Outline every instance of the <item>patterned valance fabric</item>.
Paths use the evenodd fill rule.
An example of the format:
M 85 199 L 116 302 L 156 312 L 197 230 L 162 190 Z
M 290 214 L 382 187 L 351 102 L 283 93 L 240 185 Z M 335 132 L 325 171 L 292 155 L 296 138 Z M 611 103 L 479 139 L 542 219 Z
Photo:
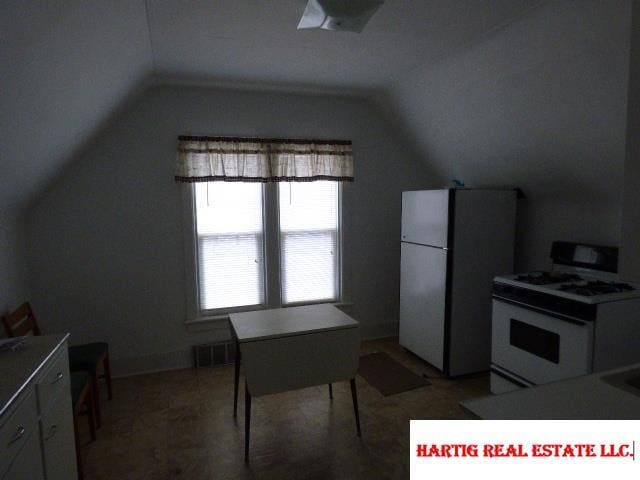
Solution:
M 180 182 L 234 181 L 251 182 L 306 181 L 322 180 L 353 181 L 353 166 L 352 145 L 350 141 L 297 140 L 262 139 L 214 137 L 190 137 L 180 136 L 179 141 L 175 180 Z

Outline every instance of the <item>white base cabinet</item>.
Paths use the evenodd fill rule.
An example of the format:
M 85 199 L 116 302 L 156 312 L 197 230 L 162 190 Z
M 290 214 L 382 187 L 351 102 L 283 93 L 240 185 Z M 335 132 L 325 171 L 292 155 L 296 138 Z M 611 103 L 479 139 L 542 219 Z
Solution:
M 8 382 L 0 388 L 0 480 L 72 480 L 77 478 L 75 447 L 67 340 L 68 335 L 29 337 L 23 349 L 15 352 L 4 352 L 0 360 L 0 377 Z M 9 385 L 14 382 L 12 395 Z

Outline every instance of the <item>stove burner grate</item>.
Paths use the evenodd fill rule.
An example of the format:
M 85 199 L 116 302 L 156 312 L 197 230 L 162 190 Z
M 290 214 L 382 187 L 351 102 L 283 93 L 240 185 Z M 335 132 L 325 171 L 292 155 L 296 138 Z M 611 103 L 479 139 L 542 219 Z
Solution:
M 516 278 L 517 281 L 534 285 L 544 285 L 558 283 L 578 281 L 582 280 L 580 275 L 562 272 L 549 272 L 541 271 L 539 272 L 533 272 L 526 274 L 518 275 Z
M 584 284 L 576 284 L 572 283 L 559 286 L 559 290 L 584 296 L 591 296 L 629 291 L 633 291 L 634 287 L 626 283 L 618 282 L 608 282 L 597 280 L 595 281 L 589 281 Z

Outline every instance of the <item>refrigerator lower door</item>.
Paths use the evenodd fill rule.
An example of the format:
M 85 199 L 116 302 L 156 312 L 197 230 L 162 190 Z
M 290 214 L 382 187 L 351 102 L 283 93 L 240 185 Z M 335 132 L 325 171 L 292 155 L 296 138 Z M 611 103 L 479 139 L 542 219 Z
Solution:
M 402 242 L 401 248 L 400 322 L 399 327 L 399 341 L 401 345 L 439 369 L 444 370 L 445 312 L 446 279 L 447 267 L 447 251 L 443 249 L 423 246 Z

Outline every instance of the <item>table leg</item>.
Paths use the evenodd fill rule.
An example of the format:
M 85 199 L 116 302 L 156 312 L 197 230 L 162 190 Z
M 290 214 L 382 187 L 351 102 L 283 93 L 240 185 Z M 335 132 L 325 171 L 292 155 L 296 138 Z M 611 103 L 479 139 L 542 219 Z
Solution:
M 245 382 L 245 461 L 248 461 L 249 455 L 250 430 L 251 406 L 251 396 Z
M 93 370 L 91 373 L 91 387 L 93 390 L 92 395 L 93 393 L 93 399 L 95 412 L 96 424 L 97 428 L 101 428 L 101 417 L 100 404 L 99 385 L 97 375 L 97 371 Z
M 359 416 L 358 404 L 356 386 L 355 378 L 350 380 L 350 382 L 353 404 L 355 417 L 357 429 L 357 435 L 361 438 L 361 432 Z
M 329 398 L 332 399 L 333 399 L 333 394 L 332 385 L 333 384 L 329 383 Z
M 234 403 L 233 414 L 234 418 L 237 417 L 237 409 L 238 397 L 239 383 L 240 361 L 241 363 L 239 342 L 236 340 L 235 368 L 234 389 Z

